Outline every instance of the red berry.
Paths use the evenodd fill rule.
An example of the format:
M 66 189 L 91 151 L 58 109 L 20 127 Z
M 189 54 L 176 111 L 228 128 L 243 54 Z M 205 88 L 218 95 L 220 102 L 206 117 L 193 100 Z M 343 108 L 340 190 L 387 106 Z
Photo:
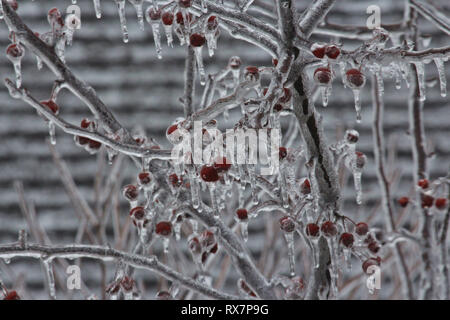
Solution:
M 154 7 L 149 7 L 148 11 L 147 9 L 147 14 L 149 19 L 155 21 L 161 19 L 161 10 L 153 8 Z
M 142 172 L 138 174 L 139 183 L 142 185 L 146 185 L 150 183 L 151 181 L 151 177 L 149 172 Z
M 359 222 L 361 223 L 356 224 L 356 228 L 355 231 L 358 235 L 363 236 L 367 234 L 369 232 L 369 228 L 367 224 L 363 222 Z
M 289 233 L 293 232 L 295 229 L 295 223 L 293 219 L 292 218 L 288 216 L 283 216 L 279 221 L 281 230 L 282 230 Z
M 216 30 L 218 26 L 218 20 L 216 16 L 213 15 L 209 17 L 206 24 L 207 29 L 211 31 Z
M 164 12 L 161 17 L 162 21 L 163 24 L 169 26 L 173 24 L 174 16 L 171 12 Z
M 301 185 L 301 193 L 305 195 L 311 193 L 311 187 L 309 179 L 305 179 L 303 183 Z
M 274 105 L 273 110 L 277 112 L 281 112 L 283 109 L 283 105 L 279 103 L 278 103 Z
M 278 59 L 273 58 L 272 61 L 273 66 L 275 66 L 275 68 L 278 64 Z
M 90 140 L 89 138 L 79 136 L 75 136 L 75 139 L 76 143 L 80 145 L 81 146 L 88 144 Z
M 187 8 L 191 6 L 191 4 L 192 0 L 179 0 L 179 5 L 182 7 Z
M 364 86 L 366 79 L 364 75 L 357 69 L 351 69 L 346 72 L 346 78 L 348 83 L 350 87 L 356 89 L 356 88 L 360 88 Z
M 429 187 L 429 183 L 427 179 L 422 179 L 418 181 L 418 186 L 422 188 L 423 189 L 427 189 Z
M 210 249 L 209 253 L 214 254 L 218 251 L 218 245 L 216 242 L 213 247 Z
M 239 69 L 242 63 L 241 58 L 237 56 L 234 56 L 230 58 L 228 64 L 231 69 L 235 70 Z
M 178 124 L 174 124 L 172 125 L 168 128 L 166 133 L 168 134 L 166 135 L 170 135 L 175 132 L 178 128 Z
M 287 157 L 287 149 L 284 147 L 279 147 L 279 159 L 282 160 Z
M 100 149 L 101 145 L 101 143 L 97 141 L 93 140 L 90 139 L 89 142 L 89 148 L 93 149 L 95 150 Z
M 39 102 L 52 112 L 56 115 L 59 113 L 59 107 L 54 101 L 50 100 L 46 101 Z
M 254 66 L 249 66 L 246 68 L 246 72 L 252 74 L 258 74 L 259 72 L 259 71 L 258 67 Z
M 23 47 L 18 44 L 11 44 L 7 47 L 6 52 L 8 58 L 13 59 L 21 59 L 24 55 L 25 51 L 24 51 Z
M 423 195 L 422 200 L 422 208 L 429 208 L 433 206 L 434 198 L 434 197 L 427 195 Z
M 137 220 L 140 220 L 144 218 L 146 213 L 145 214 L 145 209 L 141 206 L 139 206 L 132 209 L 131 210 L 129 214 L 132 217 Z
M 19 296 L 15 290 L 11 290 L 13 291 L 9 291 L 5 296 L 3 300 L 21 300 L 20 296 Z
M 155 230 L 156 234 L 160 235 L 161 236 L 170 236 L 170 235 L 172 231 L 172 226 L 171 222 L 167 221 L 160 221 L 156 226 Z
M 184 25 L 184 21 L 183 14 L 181 12 L 177 12 L 176 15 L 176 22 L 180 25 Z M 192 19 L 192 17 L 190 13 L 186 15 L 186 17 L 189 23 Z
M 369 243 L 368 248 L 371 252 L 376 254 L 376 252 L 377 254 L 380 248 L 377 242 L 374 241 Z
M 377 258 L 370 258 L 363 262 L 362 267 L 364 273 L 368 273 L 368 270 L 370 266 L 380 266 L 381 260 L 378 256 Z
M 336 225 L 331 221 L 325 221 L 321 226 L 321 231 L 324 235 L 328 237 L 332 237 L 336 235 L 338 231 Z
M 366 157 L 363 152 L 355 151 L 356 158 L 356 162 L 355 164 L 357 168 L 362 169 L 365 165 L 366 161 Z
M 355 130 L 348 130 L 347 129 L 345 138 L 348 143 L 354 144 L 358 142 L 359 138 L 359 133 Z
M 319 67 L 321 68 L 317 68 L 314 73 L 314 79 L 318 84 L 322 84 L 322 85 L 330 83 L 332 78 L 331 72 L 329 68 Z
M 19 10 L 18 9 L 18 4 L 17 0 L 8 0 L 6 1 L 9 6 L 15 11 Z
M 200 242 L 203 248 L 209 248 L 213 247 L 216 242 L 215 239 L 214 233 L 208 230 L 206 230 L 201 234 L 200 238 Z
M 322 59 L 325 55 L 325 46 L 316 43 L 311 46 L 311 51 L 316 58 Z
M 190 249 L 193 254 L 197 255 L 201 253 L 201 245 L 199 239 L 196 237 L 192 237 L 188 242 L 189 249 Z
M 435 201 L 435 205 L 437 209 L 442 210 L 446 208 L 447 203 L 447 199 L 443 198 L 437 198 Z
M 336 59 L 340 54 L 340 50 L 337 46 L 333 45 L 330 45 L 325 48 L 325 54 L 328 58 L 332 59 Z
M 237 208 L 236 215 L 239 220 L 247 220 L 248 218 L 248 211 L 246 209 L 242 208 L 238 209 Z
M 350 248 L 353 246 L 354 240 L 354 236 L 350 233 L 343 233 L 340 238 L 340 242 L 342 242 L 342 243 L 345 247 Z
M 91 121 L 88 119 L 84 118 L 83 120 L 82 118 L 81 125 L 80 123 L 81 128 L 85 129 L 89 128 L 90 124 L 91 126 Z
M 209 182 L 215 182 L 219 180 L 219 176 L 217 170 L 217 169 L 212 166 L 208 166 L 206 165 L 204 166 L 203 166 L 200 172 L 201 177 L 204 181 Z
M 409 198 L 407 197 L 400 197 L 402 198 L 398 199 L 398 202 L 401 207 L 405 207 L 407 206 L 409 202 Z
M 180 185 L 182 181 L 181 181 L 182 179 L 178 177 L 174 172 L 173 174 L 169 175 L 169 181 L 172 185 L 176 187 Z
M 218 158 L 214 163 L 214 167 L 218 170 L 222 171 L 226 171 L 230 169 L 231 168 L 231 164 L 226 157 L 221 157 L 223 158 Z
M 306 227 L 306 234 L 309 236 L 314 238 L 319 237 L 320 233 L 320 229 L 318 225 L 314 223 L 308 223 Z
M 204 45 L 206 41 L 206 39 L 204 35 L 197 33 L 195 33 L 190 36 L 190 44 L 194 47 L 200 47 Z
M 130 201 L 134 201 L 138 198 L 139 192 L 136 186 L 132 185 L 126 185 L 123 190 L 123 195 L 126 199 Z

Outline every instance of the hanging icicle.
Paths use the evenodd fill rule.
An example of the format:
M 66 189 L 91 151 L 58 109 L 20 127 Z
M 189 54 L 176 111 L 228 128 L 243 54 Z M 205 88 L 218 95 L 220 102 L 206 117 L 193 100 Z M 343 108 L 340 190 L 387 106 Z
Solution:
M 101 8 L 100 0 L 93 0 L 94 7 L 95 13 L 97 18 L 100 19 L 102 15 Z
M 218 19 L 216 16 L 212 15 L 208 19 L 205 25 L 205 35 L 207 42 L 209 56 L 213 56 L 215 52 L 213 51 L 217 49 L 217 41 L 219 34 L 219 24 Z
M 161 11 L 158 9 L 154 9 L 153 7 L 149 7 L 146 12 L 146 16 L 147 22 L 151 25 L 152 29 L 156 52 L 159 59 L 162 59 L 162 54 L 160 28 Z
M 168 46 L 173 47 L 173 38 L 172 29 L 173 27 L 174 15 L 170 12 L 167 11 L 162 14 L 161 19 L 165 33 L 167 40 L 167 42 Z
M 24 57 L 25 51 L 24 47 L 19 44 L 15 44 L 13 43 L 7 47 L 6 54 L 8 58 L 13 64 L 16 76 L 16 84 L 17 88 L 20 88 L 22 83 L 22 79 L 21 64 L 22 58 Z
M 144 25 L 143 8 L 143 4 L 144 0 L 129 0 L 131 4 L 135 7 L 136 12 L 139 26 L 142 31 L 144 31 Z
M 200 80 L 200 84 L 205 86 L 206 82 L 206 76 L 204 67 L 203 62 L 202 52 L 202 48 L 205 43 L 206 40 L 203 34 L 195 33 L 190 36 L 190 45 L 193 47 L 197 63 L 198 73 Z
M 426 86 L 425 81 L 425 71 L 424 64 L 421 62 L 414 62 L 415 67 L 416 66 L 418 86 L 419 90 L 419 97 L 420 101 L 424 101 L 426 100 L 425 87 Z
M 126 24 L 125 5 L 125 0 L 115 0 L 116 3 L 118 7 L 118 10 L 121 27 L 123 36 L 123 42 L 128 44 L 129 38 L 128 30 Z
M 446 97 L 447 93 L 447 82 L 446 78 L 444 62 L 443 59 L 439 58 L 434 58 L 435 65 L 436 65 L 439 77 L 440 83 L 440 87 L 441 95 L 442 97 Z

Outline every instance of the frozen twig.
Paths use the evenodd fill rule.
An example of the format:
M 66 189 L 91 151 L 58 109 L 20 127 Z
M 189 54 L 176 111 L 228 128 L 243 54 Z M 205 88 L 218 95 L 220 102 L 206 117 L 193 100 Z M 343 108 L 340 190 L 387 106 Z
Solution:
M 25 248 L 14 243 L 9 245 L 0 245 L 0 258 L 27 257 L 41 259 L 44 255 L 47 259 L 54 258 L 88 258 L 99 259 L 105 261 L 111 261 L 120 260 L 136 268 L 145 269 L 150 270 L 168 279 L 176 282 L 190 289 L 209 297 L 217 299 L 238 299 L 235 296 L 221 292 L 192 279 L 179 273 L 162 263 L 153 255 L 148 257 L 135 254 L 131 254 L 108 247 L 87 245 L 50 246 L 35 244 L 30 244 Z
M 450 22 L 447 20 L 445 20 L 439 16 L 437 12 L 438 12 L 436 8 L 434 8 L 432 4 L 428 3 L 426 4 L 416 0 L 409 0 L 412 7 L 423 16 L 434 24 L 441 30 L 447 34 L 448 35 L 450 35 Z
M 195 87 L 195 57 L 193 47 L 187 44 L 187 51 L 185 63 L 185 70 L 184 99 L 183 103 L 184 107 L 184 115 L 186 118 L 194 112 L 193 99 Z

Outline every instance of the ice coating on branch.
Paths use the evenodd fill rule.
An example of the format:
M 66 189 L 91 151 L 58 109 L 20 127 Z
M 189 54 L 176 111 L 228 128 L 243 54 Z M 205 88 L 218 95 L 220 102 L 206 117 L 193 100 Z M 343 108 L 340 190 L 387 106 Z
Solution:
M 414 62 L 414 64 L 416 67 L 418 81 L 419 93 L 419 97 L 420 101 L 424 101 L 426 100 L 425 89 L 425 71 L 424 64 L 421 62 Z
M 13 64 L 16 77 L 16 84 L 17 88 L 20 88 L 22 83 L 22 78 L 21 63 L 23 56 L 24 58 L 25 50 L 23 46 L 22 46 L 18 43 L 13 43 L 7 47 L 6 52 L 7 57 Z
M 93 0 L 94 7 L 95 13 L 97 18 L 100 19 L 102 15 L 100 0 Z
M 350 152 L 347 154 L 345 163 L 348 169 L 352 172 L 354 179 L 355 190 L 357 195 L 356 200 L 357 204 L 362 204 L 362 188 L 361 181 L 362 171 L 367 161 L 366 156 L 362 152 L 356 151 L 354 152 Z
M 128 30 L 126 24 L 127 23 L 125 13 L 125 0 L 115 0 L 116 3 L 118 7 L 118 10 L 121 27 L 123 36 L 123 42 L 128 44 L 129 38 Z
M 284 237 L 287 244 L 288 250 L 289 267 L 290 271 L 290 276 L 293 277 L 295 276 L 295 256 L 294 237 L 294 232 L 284 232 Z
M 435 58 L 434 61 L 438 72 L 440 83 L 440 87 L 441 95 L 442 97 L 446 97 L 447 93 L 447 82 L 445 72 L 445 68 L 443 59 L 439 58 Z
M 53 121 L 49 121 L 48 124 L 49 129 L 49 133 L 50 141 L 52 145 L 56 145 L 56 141 L 55 128 L 55 123 L 54 125 Z
M 218 22 L 218 18 L 213 15 L 208 18 L 208 19 L 205 25 L 205 37 L 206 37 L 209 56 L 213 56 L 214 54 L 214 50 L 217 49 L 217 40 L 219 33 Z

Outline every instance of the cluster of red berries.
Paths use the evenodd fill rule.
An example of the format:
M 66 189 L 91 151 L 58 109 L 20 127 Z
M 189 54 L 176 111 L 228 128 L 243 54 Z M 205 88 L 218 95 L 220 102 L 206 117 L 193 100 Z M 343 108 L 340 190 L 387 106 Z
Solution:
M 216 240 L 213 232 L 209 230 L 205 230 L 198 236 L 192 236 L 188 241 L 188 246 L 190 250 L 194 256 L 200 256 L 202 264 L 204 264 L 209 256 L 209 255 L 217 253 L 218 249 L 218 244 Z
M 102 144 L 99 142 L 86 137 L 79 136 L 75 136 L 74 139 L 76 144 L 81 147 L 84 147 L 87 152 L 93 153 L 97 152 L 101 147 Z M 96 123 L 93 121 L 88 120 L 90 119 L 83 119 L 81 122 L 80 127 L 89 131 L 94 132 L 97 128 Z
M 421 204 L 422 208 L 429 208 L 433 207 L 433 205 L 439 210 L 443 210 L 447 208 L 448 199 L 444 198 L 435 198 L 429 194 L 423 193 L 421 195 Z M 418 181 L 418 187 L 423 191 L 424 191 L 429 188 L 429 181 L 426 179 L 422 179 Z M 406 207 L 410 202 L 410 200 L 408 197 L 404 196 L 405 197 L 402 197 L 397 200 L 398 204 L 402 207 Z
M 329 44 L 322 44 L 316 43 L 312 45 L 311 50 L 312 54 L 316 57 L 320 59 L 322 59 L 326 56 L 330 59 L 334 60 L 338 58 L 341 52 L 339 48 L 335 45 L 333 44 L 327 45 Z
M 353 89 L 360 89 L 365 85 L 366 79 L 365 75 L 361 71 L 357 69 L 349 69 L 346 73 L 345 78 L 346 76 L 346 82 L 349 87 Z M 317 84 L 321 86 L 325 86 L 329 85 L 333 79 L 333 75 L 332 70 L 328 67 L 318 67 L 314 72 L 314 79 Z

